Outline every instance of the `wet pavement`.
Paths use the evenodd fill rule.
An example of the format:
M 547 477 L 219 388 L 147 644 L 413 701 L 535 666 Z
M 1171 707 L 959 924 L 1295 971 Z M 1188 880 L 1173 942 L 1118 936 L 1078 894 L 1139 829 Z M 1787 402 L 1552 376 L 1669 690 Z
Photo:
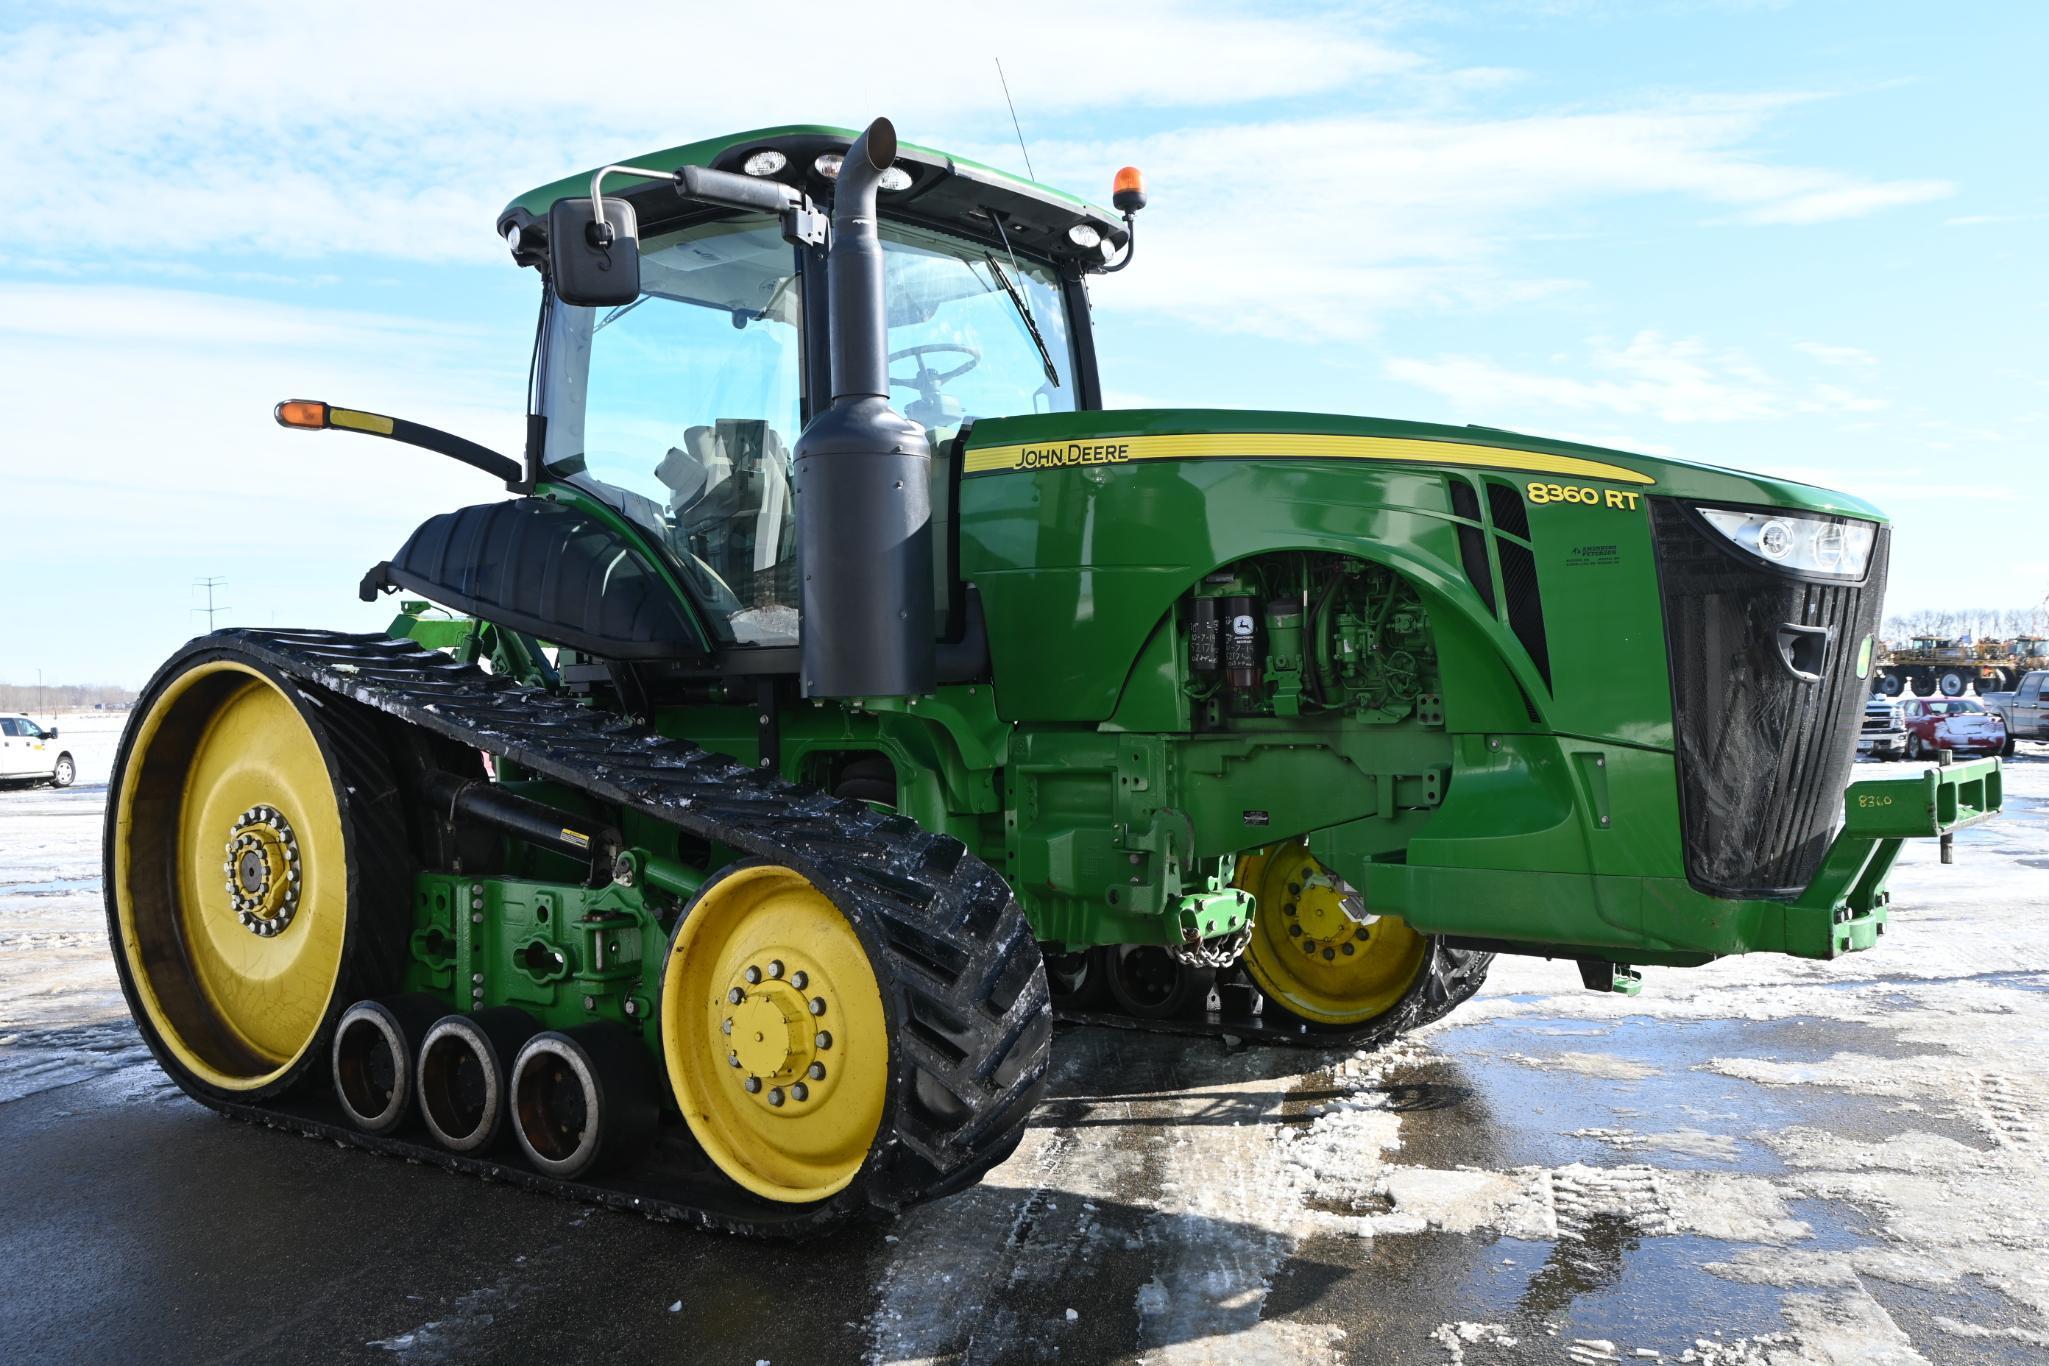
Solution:
M 1650 974 L 1637 1001 L 1581 993 L 1571 965 L 1501 960 L 1484 994 L 1427 1035 L 1375 1056 L 1263 1049 L 1086 1028 L 1057 1037 L 1055 1085 L 1016 1156 L 980 1187 L 883 1227 L 789 1248 L 688 1231 L 214 1118 L 162 1080 L 122 1016 L 98 932 L 97 793 L 0 793 L 0 1343 L 8 1360 L 495 1361 L 638 1359 L 700 1362 L 1003 1361 L 1707 1362 L 2029 1362 L 2049 1360 L 2049 913 L 2049 756 L 2029 756 L 2013 770 L 2009 819 L 1963 837 L 1954 869 L 1916 851 L 1896 879 L 1895 929 L 1878 950 L 1833 964 L 1760 959 Z

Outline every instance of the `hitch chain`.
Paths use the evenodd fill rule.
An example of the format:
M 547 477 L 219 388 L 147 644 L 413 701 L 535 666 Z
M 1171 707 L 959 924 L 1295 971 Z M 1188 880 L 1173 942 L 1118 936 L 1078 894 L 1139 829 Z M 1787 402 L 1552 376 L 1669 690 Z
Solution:
M 1170 945 L 1167 949 L 1169 956 L 1179 965 L 1197 968 L 1225 968 L 1236 962 L 1247 948 L 1252 932 L 1252 922 L 1248 921 L 1233 933 L 1191 943 Z

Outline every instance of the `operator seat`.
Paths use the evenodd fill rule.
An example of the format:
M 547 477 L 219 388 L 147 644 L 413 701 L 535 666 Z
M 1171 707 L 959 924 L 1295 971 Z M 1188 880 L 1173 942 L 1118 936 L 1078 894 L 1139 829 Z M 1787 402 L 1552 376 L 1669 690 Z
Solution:
M 654 473 L 672 491 L 669 505 L 678 537 L 688 551 L 712 567 L 745 602 L 757 596 L 749 590 L 756 577 L 786 568 L 788 535 L 793 515 L 788 452 L 778 432 L 765 421 L 754 419 L 719 419 L 713 424 L 687 428 L 682 446 L 672 447 Z

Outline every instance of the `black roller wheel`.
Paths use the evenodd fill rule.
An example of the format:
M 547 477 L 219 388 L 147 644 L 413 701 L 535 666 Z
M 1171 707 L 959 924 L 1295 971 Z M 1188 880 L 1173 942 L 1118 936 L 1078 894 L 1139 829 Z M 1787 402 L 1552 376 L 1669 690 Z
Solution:
M 1095 949 L 1095 965 L 1113 1001 L 1128 1014 L 1147 1019 L 1173 1019 L 1197 1012 L 1204 1007 L 1215 977 L 1215 969 L 1190 967 L 1175 960 L 1164 947 L 1152 945 L 1113 945 Z
M 1101 1007 L 1109 998 L 1104 973 L 1098 969 L 1096 951 L 1084 949 L 1062 954 L 1053 954 L 1046 957 L 1046 972 L 1055 1008 L 1072 1011 L 1084 1011 Z

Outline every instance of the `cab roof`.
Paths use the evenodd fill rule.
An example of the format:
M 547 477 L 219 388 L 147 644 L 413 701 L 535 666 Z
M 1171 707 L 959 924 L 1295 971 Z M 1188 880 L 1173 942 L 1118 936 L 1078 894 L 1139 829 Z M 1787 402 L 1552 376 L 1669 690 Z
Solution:
M 912 184 L 899 191 L 885 191 L 880 198 L 884 217 L 928 225 L 1021 252 L 1083 271 L 1098 269 L 1126 245 L 1129 234 L 1118 214 L 1063 192 L 936 149 L 901 143 L 895 165 L 910 174 Z M 822 206 L 831 200 L 834 183 L 816 168 L 823 154 L 843 154 L 858 135 L 855 130 L 827 125 L 786 125 L 740 132 L 625 158 L 616 163 L 666 171 L 691 165 L 738 173 L 756 152 L 780 151 L 786 164 L 767 177 L 801 189 Z M 665 185 L 620 175 L 606 178 L 604 194 L 631 199 L 645 231 L 658 230 L 665 220 L 687 216 L 692 208 Z M 497 230 L 545 219 L 551 204 L 562 198 L 588 198 L 592 169 L 533 189 L 513 200 L 498 217 Z M 1101 245 L 1083 248 L 1069 236 L 1070 229 L 1085 224 L 1095 230 Z

